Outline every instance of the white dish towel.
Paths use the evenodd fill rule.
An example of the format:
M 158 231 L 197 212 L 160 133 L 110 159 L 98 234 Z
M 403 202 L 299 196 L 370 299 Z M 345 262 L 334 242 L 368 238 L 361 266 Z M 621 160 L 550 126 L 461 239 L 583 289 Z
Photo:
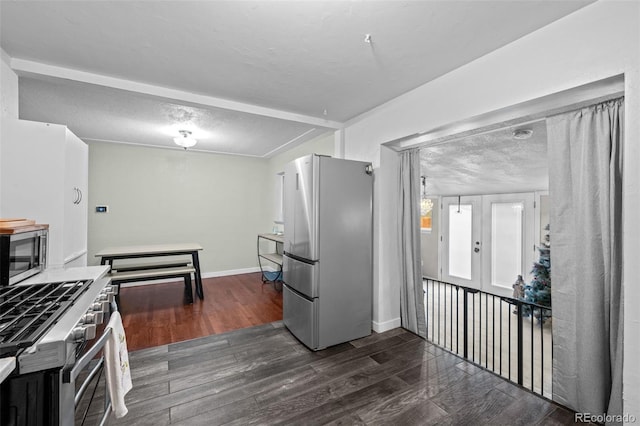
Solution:
M 105 367 L 107 384 L 112 405 L 112 409 L 116 418 L 120 418 L 126 415 L 128 411 L 125 405 L 124 398 L 127 393 L 132 387 L 131 377 L 125 333 L 120 314 L 116 311 L 112 315 L 106 329 L 111 329 L 111 334 L 107 340 L 104 347 Z

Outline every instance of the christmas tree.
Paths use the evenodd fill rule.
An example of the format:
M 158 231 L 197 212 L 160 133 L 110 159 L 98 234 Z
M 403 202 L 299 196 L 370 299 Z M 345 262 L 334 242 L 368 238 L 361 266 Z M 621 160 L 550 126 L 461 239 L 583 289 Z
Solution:
M 539 260 L 535 262 L 531 272 L 533 276 L 531 283 L 524 286 L 524 296 L 521 300 L 543 306 L 551 308 L 551 287 L 550 264 L 550 239 L 548 231 L 541 245 L 538 249 L 540 255 Z M 534 309 L 534 316 L 543 322 L 551 316 L 551 311 L 547 310 Z M 530 314 L 530 308 L 525 305 L 525 313 Z M 544 230 L 549 231 L 549 225 L 547 225 Z

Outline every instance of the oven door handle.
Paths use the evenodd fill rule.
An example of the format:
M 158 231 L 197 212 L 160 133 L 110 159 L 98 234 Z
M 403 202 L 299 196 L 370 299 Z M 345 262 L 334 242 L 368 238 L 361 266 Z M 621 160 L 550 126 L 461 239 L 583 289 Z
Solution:
M 104 363 L 104 358 L 102 356 L 94 368 L 93 368 L 76 393 L 74 400 L 74 406 L 77 407 L 79 403 L 94 377 L 100 372 L 103 367 Z
M 107 340 L 110 336 L 112 332 L 112 328 L 106 328 L 103 334 L 87 352 L 72 366 L 68 367 L 63 370 L 63 383 L 70 383 L 74 382 L 80 373 L 86 366 L 104 346 Z

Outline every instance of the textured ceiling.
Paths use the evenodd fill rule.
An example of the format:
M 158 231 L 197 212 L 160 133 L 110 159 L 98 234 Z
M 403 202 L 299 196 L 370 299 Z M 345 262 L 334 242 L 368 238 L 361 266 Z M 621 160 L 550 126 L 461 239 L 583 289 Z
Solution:
M 456 140 L 432 147 L 422 148 L 421 153 L 422 176 L 426 176 L 426 193 L 430 195 L 473 195 L 528 192 L 548 189 L 548 169 L 546 124 L 543 120 L 535 123 L 497 130 L 492 132 L 468 137 L 460 140 Z M 534 130 L 530 139 L 520 140 L 512 138 L 513 130 L 527 128 Z
M 495 1 L 277 1 L 0 1 L 0 45 L 12 59 L 12 65 L 23 77 L 32 77 L 33 73 L 73 80 L 79 72 L 90 73 L 85 82 L 109 86 L 102 77 L 178 90 L 187 96 L 208 96 L 273 110 L 258 114 L 282 119 L 282 112 L 304 115 L 304 117 L 285 117 L 279 130 L 265 122 L 247 126 L 246 134 L 217 145 L 212 139 L 205 149 L 223 151 L 244 141 L 254 141 L 252 145 L 230 152 L 264 156 L 278 142 L 282 147 L 297 135 L 296 143 L 302 142 L 316 131 L 304 132 L 319 127 L 338 127 L 341 123 L 542 27 L 586 5 L 592 1 Z M 29 92 L 22 98 L 23 118 L 73 123 L 73 116 L 93 99 L 78 92 L 79 87 L 49 80 L 21 82 L 21 90 Z M 128 128 L 127 121 L 140 120 L 140 129 L 150 129 L 135 142 L 128 139 L 123 142 L 154 143 L 149 111 L 133 110 L 134 106 L 146 107 L 145 102 L 132 102 L 124 120 L 106 109 L 116 128 Z M 238 119 L 237 129 L 258 118 L 252 108 L 239 108 L 239 114 L 227 114 L 228 123 Z M 89 137 L 106 140 L 117 136 L 108 131 L 83 127 L 81 131 Z M 68 97 L 67 106 L 62 101 L 60 111 L 53 111 L 50 104 Z M 46 105 L 37 103 L 39 91 L 51 98 Z M 117 93 L 113 92 L 105 108 L 115 108 Z M 185 101 L 161 99 L 157 103 L 169 102 L 179 106 Z M 202 127 L 203 132 L 215 133 L 215 127 Z M 222 112 L 214 110 L 203 114 L 221 116 Z M 93 104 L 93 113 L 100 114 L 99 105 Z M 216 126 L 202 118 L 202 126 Z M 371 34 L 371 43 L 364 42 L 365 34 Z M 125 93 L 119 104 L 129 104 Z M 169 119 L 157 113 L 156 120 Z M 100 90 L 88 89 L 95 95 Z M 54 85 L 47 90 L 44 83 Z M 165 126 L 177 124 L 166 121 Z
M 192 150 L 199 150 L 234 154 L 264 156 L 274 153 L 284 144 L 293 143 L 300 137 L 314 137 L 331 129 L 225 109 L 181 104 L 169 100 L 111 88 L 59 79 L 50 79 L 21 78 L 19 92 L 22 117 L 35 121 L 42 121 L 67 125 L 77 136 L 86 141 L 109 141 L 176 148 L 172 139 L 181 130 L 189 130 L 198 143 Z

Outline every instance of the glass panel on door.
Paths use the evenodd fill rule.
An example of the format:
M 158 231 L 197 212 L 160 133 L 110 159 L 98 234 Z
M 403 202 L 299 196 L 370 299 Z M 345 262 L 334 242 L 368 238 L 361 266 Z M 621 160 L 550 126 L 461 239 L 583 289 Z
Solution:
M 473 206 L 470 204 L 462 204 L 458 206 L 454 205 L 450 205 L 448 215 L 449 216 L 448 249 L 448 275 L 468 280 L 472 280 L 472 253 L 471 248 L 473 244 L 472 239 L 472 224 Z
M 530 278 L 528 274 L 532 263 L 534 223 L 533 221 L 534 199 L 533 193 L 521 193 L 517 194 L 505 194 L 487 195 L 482 197 L 483 222 L 485 225 L 482 238 L 487 248 L 484 253 L 482 261 L 482 290 L 502 296 L 512 297 L 513 293 L 513 285 L 520 274 L 527 283 Z
M 518 275 L 523 275 L 523 264 L 522 260 L 523 242 L 523 212 L 524 206 L 522 202 L 515 202 L 511 203 L 492 203 L 491 218 L 491 285 L 505 287 L 511 289 L 513 283 Z

